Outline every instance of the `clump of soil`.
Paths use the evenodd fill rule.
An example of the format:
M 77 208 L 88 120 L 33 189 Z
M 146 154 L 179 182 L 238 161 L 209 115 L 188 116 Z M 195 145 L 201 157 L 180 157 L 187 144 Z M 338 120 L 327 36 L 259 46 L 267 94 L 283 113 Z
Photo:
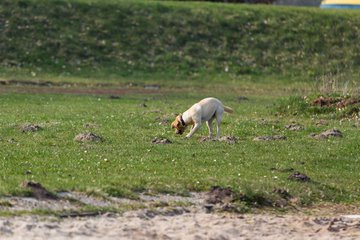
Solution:
M 238 96 L 237 99 L 238 102 L 248 101 L 250 99 L 248 97 L 244 96 Z
M 285 128 L 291 131 L 299 131 L 304 130 L 304 126 L 300 124 L 292 123 L 294 124 L 289 124 L 285 126 Z
M 39 183 L 34 182 L 30 181 L 26 181 L 21 185 L 24 187 L 29 189 L 34 197 L 37 199 L 42 200 L 55 200 L 59 198 L 50 192 Z
M 360 103 L 360 99 L 356 98 L 342 98 L 324 97 L 323 96 L 316 98 L 311 104 L 314 106 L 327 107 L 331 107 L 342 108 L 359 103 Z
M 310 134 L 310 136 L 316 139 L 326 139 L 330 137 L 342 137 L 343 135 L 341 131 L 336 129 L 330 129 L 328 130 L 323 132 L 319 134 Z
M 273 136 L 262 136 L 256 137 L 252 140 L 257 141 L 270 141 L 281 140 L 285 140 L 287 139 L 286 136 L 280 135 L 275 135 Z
M 82 142 L 96 142 L 103 141 L 103 138 L 93 133 L 81 133 L 77 135 L 76 135 L 74 139 L 75 141 Z
M 303 182 L 308 182 L 310 181 L 310 177 L 309 177 L 306 175 L 302 173 L 298 172 L 296 172 L 292 173 L 291 175 L 289 175 L 288 179 L 291 180 Z
M 321 119 L 315 122 L 316 126 L 323 126 L 328 125 L 328 121 L 324 120 L 325 119 Z
M 272 190 L 274 191 L 273 192 L 277 194 L 283 198 L 287 200 L 291 199 L 292 198 L 294 197 L 290 194 L 289 193 L 287 190 L 280 188 L 276 188 Z
M 220 138 L 219 137 L 218 141 L 229 143 L 229 144 L 233 144 L 237 143 L 238 139 L 237 137 L 233 136 L 224 136 Z M 199 140 L 199 142 L 206 142 L 213 141 L 217 141 L 215 138 L 203 137 L 202 136 Z
M 164 138 L 159 138 L 157 137 L 153 139 L 152 142 L 154 144 L 172 144 L 172 141 L 168 140 L 170 139 Z
M 205 208 L 206 213 L 211 213 L 212 211 L 229 212 L 235 212 L 239 213 L 243 211 L 241 209 L 240 207 L 236 205 L 235 200 L 242 200 L 241 198 L 236 199 L 235 195 L 231 188 L 227 187 L 228 188 L 223 188 L 219 186 L 214 186 L 212 187 L 211 187 L 210 191 L 206 193 L 205 202 L 204 208 Z
M 21 126 L 21 131 L 24 132 L 35 132 L 43 129 L 41 128 L 43 127 L 38 126 L 40 125 L 34 124 L 23 124 L 25 125 Z
M 231 188 L 224 188 L 217 186 L 213 186 L 207 194 L 207 198 L 205 199 L 206 203 L 211 204 L 224 204 L 229 203 L 233 201 L 233 190 L 232 192 Z
M 234 136 L 224 136 L 220 138 L 219 141 L 225 142 L 231 144 L 236 144 L 238 140 L 238 138 Z

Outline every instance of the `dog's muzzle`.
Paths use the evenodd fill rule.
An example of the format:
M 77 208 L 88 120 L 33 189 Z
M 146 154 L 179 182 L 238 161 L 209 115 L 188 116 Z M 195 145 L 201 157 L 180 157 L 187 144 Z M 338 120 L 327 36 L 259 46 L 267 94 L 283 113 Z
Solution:
M 180 130 L 176 130 L 175 133 L 179 135 L 182 135 L 184 131 Z

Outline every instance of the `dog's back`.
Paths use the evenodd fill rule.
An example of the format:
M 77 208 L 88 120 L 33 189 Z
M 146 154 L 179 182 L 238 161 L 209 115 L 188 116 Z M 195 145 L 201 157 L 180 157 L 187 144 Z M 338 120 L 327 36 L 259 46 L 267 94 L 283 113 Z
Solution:
M 200 104 L 202 106 L 207 106 L 207 105 L 212 108 L 217 108 L 213 106 L 215 106 L 223 108 L 225 112 L 229 113 L 233 113 L 234 111 L 233 109 L 227 106 L 224 106 L 221 101 L 216 98 L 212 97 L 209 97 L 204 99 L 197 103 Z

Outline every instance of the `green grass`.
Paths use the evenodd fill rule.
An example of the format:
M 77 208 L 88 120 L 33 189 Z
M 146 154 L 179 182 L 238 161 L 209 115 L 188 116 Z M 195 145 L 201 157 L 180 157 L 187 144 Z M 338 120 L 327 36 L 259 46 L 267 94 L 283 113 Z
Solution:
M 89 192 L 96 191 L 115 196 L 129 196 L 137 192 L 147 191 L 185 194 L 189 191 L 205 191 L 214 185 L 229 186 L 238 193 L 273 197 L 272 189 L 277 188 L 285 188 L 293 195 L 299 197 L 304 204 L 321 201 L 340 202 L 355 202 L 359 200 L 359 157 L 357 153 L 360 135 L 354 129 L 353 123 L 329 119 L 329 126 L 316 127 L 313 118 L 322 118 L 321 115 L 294 117 L 290 115 L 278 117 L 271 113 L 274 109 L 273 103 L 279 97 L 268 97 L 250 96 L 250 100 L 238 103 L 235 95 L 218 94 L 225 104 L 233 107 L 236 113 L 224 117 L 222 134 L 236 136 L 240 139 L 239 143 L 232 145 L 220 142 L 198 142 L 198 138 L 207 134 L 205 126 L 190 141 L 174 135 L 169 125 L 159 125 L 159 118 L 172 119 L 172 113 L 183 111 L 202 96 L 198 94 L 189 94 L 184 98 L 182 94 L 170 94 L 150 96 L 132 95 L 115 100 L 106 97 L 57 95 L 5 94 L 0 95 L 2 106 L 0 128 L 0 184 L 0 195 L 23 195 L 27 192 L 20 186 L 25 179 L 39 182 L 52 191 L 72 190 Z M 332 127 L 338 127 L 344 134 L 344 138 L 319 141 L 309 137 L 310 132 L 320 132 Z M 73 140 L 76 134 L 89 131 L 93 132 L 105 138 L 104 142 L 92 143 L 78 143 Z M 313 180 L 308 183 L 293 182 L 287 179 L 290 173 L 280 171 L 289 167 L 308 175 Z M 253 142 L 253 138 L 260 135 L 273 135 L 282 134 L 289 138 L 285 141 L 267 142 Z M 28 122 L 39 124 L 44 130 L 32 133 L 22 133 L 19 127 Z M 292 121 L 296 121 L 305 125 L 306 129 L 300 132 L 290 132 L 283 127 Z M 155 145 L 150 142 L 155 136 L 168 138 L 174 143 L 167 145 Z M 148 98 L 147 109 L 138 105 L 144 102 L 144 98 Z

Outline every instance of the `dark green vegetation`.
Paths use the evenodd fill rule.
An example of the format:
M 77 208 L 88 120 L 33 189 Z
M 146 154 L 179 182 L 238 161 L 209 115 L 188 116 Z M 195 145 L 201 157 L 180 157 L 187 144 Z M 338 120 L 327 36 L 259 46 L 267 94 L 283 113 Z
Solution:
M 0 65 L 5 72 L 23 70 L 27 73 L 36 76 L 46 73 L 51 75 L 96 77 L 126 77 L 161 76 L 168 79 L 203 76 L 229 79 L 246 74 L 255 75 L 273 75 L 300 76 L 307 80 L 330 73 L 358 72 L 360 62 L 359 29 L 360 15 L 353 11 L 326 11 L 314 8 L 288 8 L 265 6 L 226 4 L 139 1 L 91 0 L 55 1 L 35 0 L 3 0 L 0 5 Z
M 280 8 L 260 6 L 140 1 L 91 0 L 57 1 L 5 1 L 0 2 L 0 62 L 1 78 L 8 79 L 77 83 L 58 86 L 57 90 L 94 87 L 94 83 L 102 83 L 103 88 L 113 89 L 126 86 L 143 90 L 144 84 L 156 83 L 162 86 L 158 94 L 131 94 L 112 99 L 107 95 L 18 94 L 11 91 L 47 92 L 54 89 L 43 87 L 0 86 L 0 195 L 29 195 L 28 191 L 20 185 L 26 180 L 37 181 L 51 191 L 73 190 L 120 196 L 134 197 L 138 192 L 186 194 L 190 191 L 204 191 L 216 185 L 230 188 L 249 202 L 259 202 L 279 198 L 279 193 L 287 192 L 297 204 L 325 201 L 358 203 L 360 195 L 359 183 L 360 173 L 358 106 L 340 111 L 334 106 L 327 108 L 309 105 L 318 92 L 334 93 L 338 96 L 357 93 L 357 79 L 360 61 L 359 29 L 360 15 L 353 11 L 325 11 L 318 9 Z M 199 142 L 198 138 L 208 134 L 205 125 L 190 141 L 174 135 L 169 126 L 174 114 L 184 111 L 194 103 L 206 96 L 217 97 L 235 110 L 235 114 L 223 116 L 222 135 L 239 137 L 237 145 L 223 142 Z M 316 139 L 309 137 L 310 133 L 318 133 L 336 127 L 344 133 L 343 138 Z M 74 141 L 75 134 L 92 131 L 105 139 L 101 142 L 81 143 Z M 310 182 L 297 182 L 287 178 L 297 170 L 311 177 Z M 288 140 L 270 141 L 253 141 L 254 136 L 285 135 Z M 40 131 L 23 133 L 20 129 L 26 122 L 42 126 Z M 304 124 L 305 130 L 294 132 L 284 128 L 292 122 Z M 174 144 L 156 145 L 151 142 L 156 137 L 169 138 Z M 308 94 L 311 87 L 313 97 L 307 98 L 289 95 Z

